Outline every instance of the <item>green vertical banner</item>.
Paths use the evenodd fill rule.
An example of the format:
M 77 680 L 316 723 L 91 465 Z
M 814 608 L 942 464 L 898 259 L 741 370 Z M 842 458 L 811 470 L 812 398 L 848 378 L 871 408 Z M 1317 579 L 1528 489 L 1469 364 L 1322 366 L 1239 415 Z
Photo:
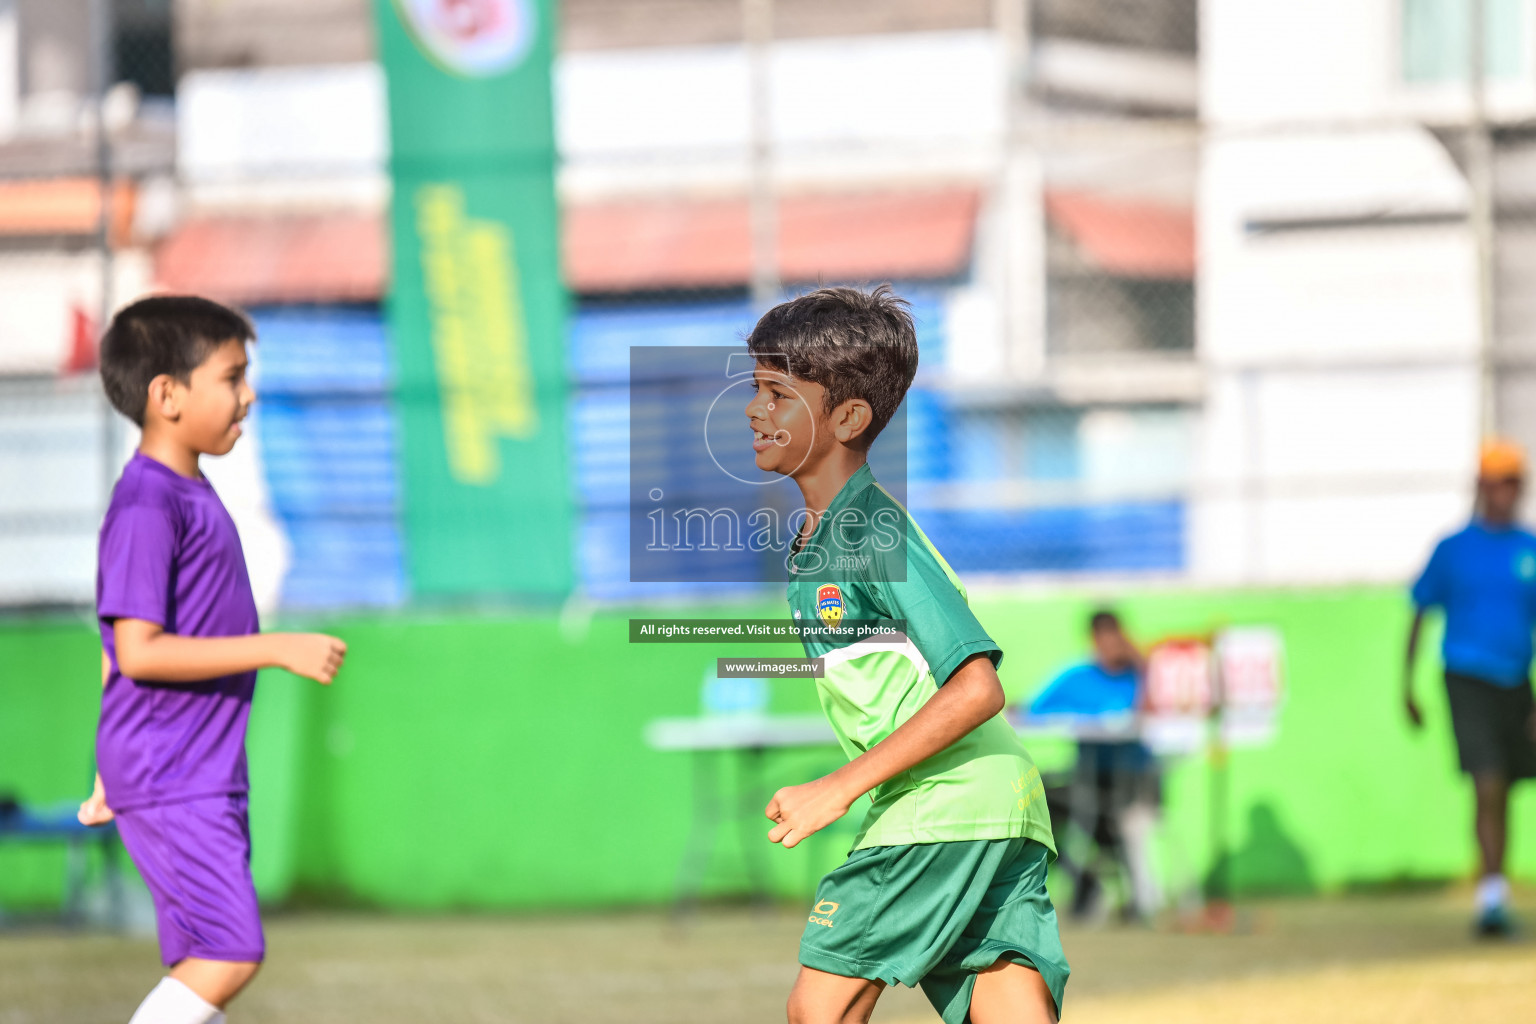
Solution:
M 392 151 L 392 284 L 388 307 L 402 439 L 405 520 L 412 591 L 423 598 L 492 595 L 564 596 L 572 588 L 572 517 L 565 428 L 565 296 L 559 272 L 551 70 L 553 0 L 374 0 L 389 101 Z

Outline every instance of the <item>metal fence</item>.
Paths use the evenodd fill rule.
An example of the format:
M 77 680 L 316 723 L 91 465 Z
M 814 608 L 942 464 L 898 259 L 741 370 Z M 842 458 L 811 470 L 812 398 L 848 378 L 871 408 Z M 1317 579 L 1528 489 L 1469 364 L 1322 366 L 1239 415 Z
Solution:
M 1385 157 L 1353 206 L 1332 209 L 1325 184 L 1301 199 L 1263 169 L 1336 160 L 1339 182 L 1370 148 L 1462 160 L 1465 118 L 1394 116 L 1368 122 L 1251 120 L 1201 109 L 1200 46 L 1225 30 L 1202 25 L 1196 0 L 999 0 L 946 6 L 696 0 L 692 18 L 638 1 L 620 18 L 596 0 L 564 3 L 566 47 L 556 68 L 570 326 L 571 485 L 583 513 L 573 551 L 585 595 L 634 597 L 615 525 L 624 501 L 613 453 L 626 450 L 625 394 L 590 369 L 597 346 L 738 341 L 768 298 L 819 283 L 896 281 L 919 311 L 923 369 L 909 402 L 910 506 L 938 545 L 968 575 L 1106 586 L 1109 578 L 1249 583 L 1388 579 L 1407 571 L 1434 528 L 1464 513 L 1481 367 L 1495 366 L 1500 429 L 1535 440 L 1524 292 L 1532 239 L 1528 134 L 1511 127 L 1494 132 L 1493 359 L 1477 342 L 1477 290 L 1443 270 L 1466 267 L 1473 202 L 1437 177 L 1421 190 L 1442 205 L 1396 194 Z M 0 0 L 0 50 L 14 37 L 14 95 L 0 104 L 0 605 L 88 604 L 96 524 L 132 429 L 107 415 L 94 383 L 92 342 L 109 310 L 153 288 L 196 289 L 252 309 L 262 337 L 254 352 L 263 398 L 243 461 L 209 470 L 235 511 L 268 599 L 296 608 L 408 603 L 385 301 L 389 181 L 381 72 L 371 62 L 369 4 L 177 0 Z M 1404 89 L 1454 89 L 1463 69 L 1425 41 L 1446 6 L 1404 0 L 1397 8 Z M 1334 340 L 1350 317 L 1363 345 L 1342 352 Z M 1491 72 L 1532 75 L 1500 49 Z

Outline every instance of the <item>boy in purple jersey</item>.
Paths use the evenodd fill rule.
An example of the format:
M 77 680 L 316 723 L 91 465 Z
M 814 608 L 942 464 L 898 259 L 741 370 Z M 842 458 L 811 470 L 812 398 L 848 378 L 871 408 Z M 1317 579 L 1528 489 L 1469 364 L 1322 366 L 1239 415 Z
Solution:
M 134 1013 L 129 1024 L 203 1024 L 223 1021 L 222 1007 L 254 977 L 264 956 L 264 941 L 250 869 L 245 732 L 258 668 L 279 667 L 328 685 L 346 654 L 342 640 L 319 634 L 262 634 L 236 526 L 199 467 L 199 457 L 230 452 L 255 395 L 246 378 L 246 343 L 255 339 L 244 316 L 203 298 L 167 296 L 144 299 L 118 312 L 102 340 L 100 359 L 104 388 L 114 407 L 142 428 L 142 441 L 114 488 L 100 534 L 97 606 L 104 656 L 96 790 L 79 811 L 86 825 L 116 819 L 121 837 L 153 896 L 163 962 L 171 970 Z

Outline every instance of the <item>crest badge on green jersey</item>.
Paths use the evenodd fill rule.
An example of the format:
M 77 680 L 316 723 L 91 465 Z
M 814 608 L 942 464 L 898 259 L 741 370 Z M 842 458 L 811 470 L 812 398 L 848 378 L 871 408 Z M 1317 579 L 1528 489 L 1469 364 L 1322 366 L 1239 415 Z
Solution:
M 837 584 L 826 584 L 819 588 L 817 594 L 817 612 L 822 621 L 829 627 L 836 627 L 844 615 L 844 604 L 841 591 Z

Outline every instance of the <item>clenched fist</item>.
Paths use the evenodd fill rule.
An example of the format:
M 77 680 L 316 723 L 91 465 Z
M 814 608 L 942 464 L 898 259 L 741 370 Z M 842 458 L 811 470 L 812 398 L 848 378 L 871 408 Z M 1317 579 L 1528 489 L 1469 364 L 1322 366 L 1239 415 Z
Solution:
M 774 796 L 765 810 L 765 816 L 776 823 L 769 833 L 769 840 L 790 849 L 810 835 L 832 823 L 846 814 L 852 801 L 846 794 L 842 793 L 831 777 L 824 777 L 805 784 L 782 788 Z
M 330 684 L 344 659 L 347 648 L 345 642 L 335 637 L 323 634 L 273 634 L 272 639 L 276 644 L 276 663 L 294 674 L 309 678 L 326 685 Z
M 95 779 L 93 793 L 81 805 L 77 813 L 78 820 L 83 824 L 89 826 L 99 826 L 111 822 L 115 816 L 114 812 L 108 807 L 100 774 L 98 773 Z

